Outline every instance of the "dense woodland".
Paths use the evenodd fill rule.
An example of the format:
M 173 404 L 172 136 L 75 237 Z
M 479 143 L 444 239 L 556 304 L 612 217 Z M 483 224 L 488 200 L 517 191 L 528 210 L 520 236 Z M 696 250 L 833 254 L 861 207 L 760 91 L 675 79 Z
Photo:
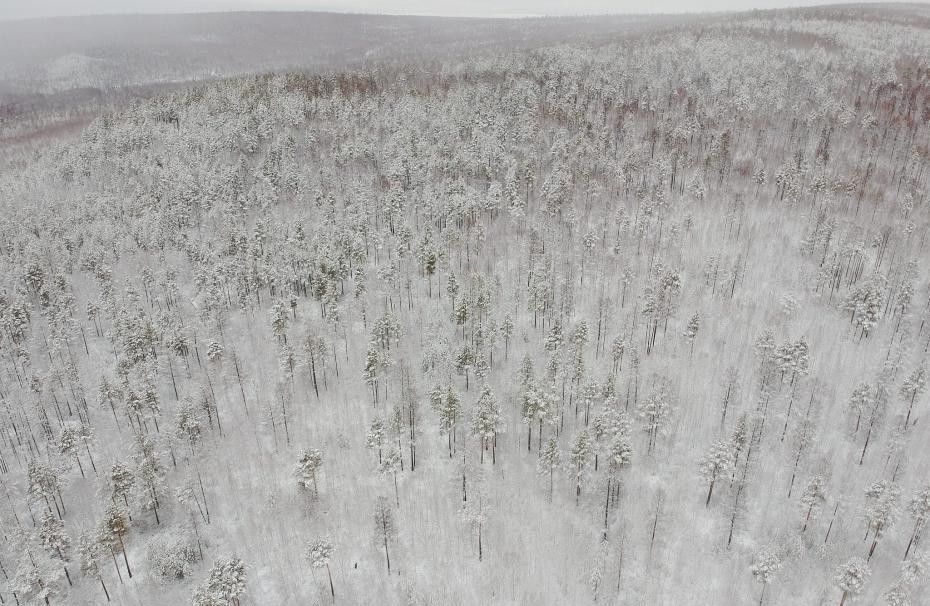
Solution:
M 590 17 L 505 19 L 448 18 L 303 12 L 287 13 L 231 12 L 176 15 L 106 15 L 6 21 L 0 20 L 0 144 L 65 123 L 78 123 L 82 127 L 99 112 L 121 110 L 129 100 L 147 98 L 198 82 L 273 71 L 302 72 L 355 69 L 368 65 L 386 66 L 426 60 L 440 61 L 483 52 L 497 53 L 580 40 L 610 40 L 624 33 L 641 35 L 685 22 L 698 23 L 709 19 L 705 16 L 649 16 L 617 15 Z
M 927 173 L 930 135 L 930 23 L 924 18 L 881 20 L 869 8 L 737 15 L 649 36 L 322 75 L 276 74 L 226 80 L 144 101 L 94 120 L 78 137 L 5 149 L 0 182 L 0 598 L 4 604 L 584 604 L 922 604 L 929 600 L 925 523 L 930 515 L 930 398 L 927 387 L 930 340 L 930 214 Z

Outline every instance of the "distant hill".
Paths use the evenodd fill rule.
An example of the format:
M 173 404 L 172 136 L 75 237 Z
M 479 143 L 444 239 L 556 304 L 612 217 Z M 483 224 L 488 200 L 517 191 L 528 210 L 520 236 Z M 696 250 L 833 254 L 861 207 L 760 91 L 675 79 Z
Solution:
M 625 16 L 589 18 L 484 19 L 364 15 L 311 12 L 236 12 L 182 15 L 89 16 L 0 22 L 0 92 L 23 94 L 59 92 L 79 88 L 109 89 L 126 86 L 202 79 L 272 70 L 329 68 L 387 59 L 434 58 L 489 48 L 504 49 L 551 44 L 569 38 L 615 34 L 639 23 L 662 22 L 662 18 Z

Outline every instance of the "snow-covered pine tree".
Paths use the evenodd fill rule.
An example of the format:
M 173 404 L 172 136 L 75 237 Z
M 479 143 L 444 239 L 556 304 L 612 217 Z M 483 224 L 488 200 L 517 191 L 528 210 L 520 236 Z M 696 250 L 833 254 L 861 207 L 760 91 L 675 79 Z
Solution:
M 333 540 L 329 537 L 321 537 L 309 543 L 307 549 L 306 556 L 313 568 L 326 568 L 331 592 L 331 598 L 335 598 L 334 586 L 329 565 L 334 551 Z
M 872 541 L 868 553 L 868 561 L 872 557 L 879 541 L 895 522 L 899 511 L 900 490 L 896 484 L 887 480 L 878 480 L 870 485 L 865 492 L 866 500 L 865 515 L 868 526 L 867 534 L 872 533 Z
M 77 549 L 81 572 L 86 576 L 97 579 L 100 583 L 107 601 L 111 601 L 109 593 L 100 571 L 99 560 L 99 553 L 101 549 L 101 544 L 88 533 L 82 533 L 78 539 Z
M 492 464 L 496 463 L 496 438 L 501 429 L 501 413 L 500 406 L 491 388 L 486 383 L 472 411 L 471 426 L 471 434 L 479 439 L 480 453 L 480 462 L 483 463 L 485 451 L 490 444 L 492 454 Z
M 908 512 L 914 520 L 914 526 L 912 531 L 905 552 L 904 557 L 906 560 L 912 549 L 916 549 L 919 545 L 925 525 L 930 515 L 930 484 L 927 484 L 917 492 L 908 504 Z
M 758 604 L 762 605 L 767 587 L 771 584 L 775 576 L 783 566 L 784 562 L 784 558 L 781 550 L 775 546 L 770 545 L 756 552 L 752 560 L 750 567 L 750 571 L 757 582 L 763 585 Z
M 397 531 L 393 514 L 386 498 L 380 495 L 376 501 L 374 511 L 375 533 L 376 539 L 383 547 L 385 554 L 387 571 L 390 575 L 390 563 L 389 544 L 391 539 L 395 536 Z
M 812 476 L 805 487 L 801 495 L 800 500 L 804 513 L 804 521 L 801 533 L 805 532 L 810 522 L 822 508 L 826 501 L 826 480 L 823 474 L 817 473 Z
M 569 464 L 575 492 L 576 505 L 577 507 L 582 492 L 582 488 L 587 478 L 587 469 L 593 452 L 590 437 L 586 430 L 580 430 L 572 441 L 572 446 L 569 455 Z
M 244 562 L 234 554 L 214 561 L 208 580 L 196 588 L 193 595 L 192 606 L 239 606 L 241 597 L 246 588 L 246 567 Z
M 547 440 L 545 448 L 539 451 L 537 470 L 540 475 L 549 475 L 549 484 L 548 501 L 552 502 L 553 482 L 554 471 L 559 467 L 561 460 L 561 453 L 557 438 L 553 435 Z
M 841 598 L 839 602 L 839 606 L 843 606 L 847 599 L 857 597 L 862 591 L 863 587 L 871 575 L 871 571 L 866 561 L 860 557 L 854 557 L 837 567 L 834 576 L 834 583 L 841 592 Z
M 733 463 L 733 457 L 731 443 L 727 440 L 721 439 L 714 442 L 702 458 L 699 464 L 699 468 L 701 476 L 708 484 L 708 489 L 707 496 L 705 500 L 705 507 L 709 506 L 712 496 L 714 487 L 718 479 L 728 473 L 732 467 Z
M 294 474 L 297 479 L 298 486 L 305 490 L 309 490 L 312 485 L 315 495 L 318 495 L 317 481 L 317 474 L 321 468 L 324 461 L 323 453 L 320 449 L 310 448 L 301 450 L 294 470 Z

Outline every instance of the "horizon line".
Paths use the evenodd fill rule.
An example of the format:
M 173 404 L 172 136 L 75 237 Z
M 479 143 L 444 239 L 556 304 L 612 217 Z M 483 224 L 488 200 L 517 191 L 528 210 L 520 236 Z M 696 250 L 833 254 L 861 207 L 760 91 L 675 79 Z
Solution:
M 499 20 L 542 19 L 608 17 L 649 17 L 734 14 L 848 7 L 879 6 L 929 6 L 922 2 L 890 1 L 892 2 L 873 1 L 871 2 L 840 2 L 811 5 L 792 5 L 770 8 L 755 8 L 699 11 L 689 10 L 675 12 L 670 11 L 563 13 L 552 14 L 542 13 L 440 13 L 345 11 L 292 7 L 253 9 L 242 8 L 225 10 L 183 10 L 160 12 L 135 11 L 91 13 L 67 13 L 55 15 L 16 17 L 0 17 L 0 23 L 69 19 L 119 17 L 149 17 L 259 14 L 321 14 L 351 16 L 437 18 L 450 19 Z

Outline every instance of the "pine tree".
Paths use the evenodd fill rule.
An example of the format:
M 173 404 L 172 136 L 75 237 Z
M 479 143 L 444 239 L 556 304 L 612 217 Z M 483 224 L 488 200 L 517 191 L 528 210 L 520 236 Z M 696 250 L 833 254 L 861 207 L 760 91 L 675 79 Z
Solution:
M 135 482 L 135 475 L 130 467 L 120 462 L 116 462 L 112 465 L 110 474 L 111 492 L 111 499 L 115 505 L 118 499 L 123 501 L 124 506 L 128 509 L 129 505 L 128 497 L 130 495 Z
M 899 580 L 882 593 L 883 600 L 890 606 L 912 606 L 910 595 L 909 586 L 905 583 Z
M 634 451 L 629 439 L 628 421 L 614 426 L 612 440 L 607 453 L 607 476 L 604 523 L 604 536 L 606 540 L 608 525 L 608 518 L 611 501 L 612 492 L 619 494 L 620 482 L 618 477 L 621 472 L 632 464 Z
M 854 434 L 858 432 L 861 420 L 863 414 L 870 409 L 873 403 L 873 399 L 872 386 L 868 383 L 859 383 L 853 391 L 850 397 L 849 408 L 851 413 L 855 415 L 856 419 Z
M 200 553 L 189 536 L 178 532 L 168 532 L 153 537 L 148 543 L 146 549 L 150 569 L 159 577 L 164 580 L 175 580 L 182 579 L 189 575 L 192 565 L 197 559 Z
M 914 527 L 911 533 L 904 556 L 906 560 L 912 548 L 916 548 L 919 544 L 925 523 L 930 516 L 930 484 L 923 487 L 912 499 L 908 505 L 908 511 L 914 520 Z
M 51 605 L 50 597 L 54 596 L 53 585 L 54 579 L 49 577 L 35 554 L 26 549 L 19 558 L 10 588 L 17 602 L 21 600 L 27 604 L 36 604 L 43 603 L 47 606 Z
M 861 335 L 867 338 L 876 325 L 883 318 L 885 303 L 885 290 L 887 286 L 885 277 L 876 272 L 855 289 L 842 304 L 842 309 L 851 313 L 851 320 L 861 331 Z
M 324 459 L 322 451 L 313 448 L 301 450 L 298 460 L 294 470 L 294 475 L 296 476 L 299 487 L 305 490 L 309 490 L 310 486 L 313 485 L 314 495 L 318 495 L 318 491 L 316 477 L 318 472 L 322 466 Z
M 626 342 L 623 335 L 618 334 L 613 340 L 611 344 L 611 353 L 613 368 L 613 372 L 616 373 L 622 372 L 622 360 L 626 346 Z
M 395 490 L 395 497 L 397 506 L 399 507 L 399 496 L 397 480 L 397 472 L 401 469 L 402 463 L 402 456 L 399 448 L 391 448 L 378 467 L 378 472 L 383 475 L 391 475 L 393 478 L 393 482 Z
M 791 380 L 790 382 L 793 386 L 797 378 L 807 376 L 810 372 L 809 346 L 805 337 L 802 336 L 794 342 L 786 340 L 775 352 L 775 361 L 782 376 L 789 376 Z
M 475 355 L 472 349 L 468 345 L 464 345 L 456 356 L 454 368 L 459 375 L 465 377 L 465 385 L 466 391 L 468 391 L 469 385 L 469 371 L 473 366 L 475 362 Z
M 648 452 L 651 453 L 656 443 L 658 437 L 665 429 L 671 418 L 672 413 L 671 390 L 669 380 L 663 377 L 659 377 L 655 380 L 655 385 L 649 396 L 640 401 L 637 408 L 637 413 L 641 421 L 643 430 L 648 434 Z
M 278 300 L 273 305 L 270 312 L 271 318 L 271 325 L 274 336 L 285 344 L 287 343 L 287 331 L 288 317 L 287 308 L 282 300 Z
M 111 601 L 108 591 L 100 571 L 98 555 L 101 548 L 100 543 L 85 533 L 80 535 L 78 542 L 78 553 L 81 572 L 86 576 L 98 579 L 104 592 L 107 602 Z
M 688 341 L 690 354 L 689 355 L 693 356 L 693 351 L 694 343 L 700 327 L 700 315 L 696 312 L 690 320 L 684 332 L 684 338 Z
M 132 574 L 125 548 L 123 537 L 128 533 L 129 529 L 128 520 L 125 513 L 117 506 L 111 503 L 106 506 L 103 518 L 100 527 L 100 536 L 102 540 L 109 548 L 111 552 L 115 552 L 117 547 L 122 552 L 125 565 L 130 578 L 132 578 Z
M 758 551 L 753 558 L 750 568 L 750 571 L 755 579 L 762 584 L 762 591 L 760 595 L 759 604 L 763 603 L 766 589 L 783 565 L 783 557 L 779 550 L 770 546 Z
M 379 376 L 382 365 L 382 359 L 376 345 L 372 342 L 368 346 L 366 353 L 363 375 L 365 382 L 372 388 L 373 403 L 379 402 Z
M 585 430 L 581 430 L 574 438 L 569 456 L 569 463 L 575 488 L 576 505 L 578 505 L 584 483 L 586 479 L 588 466 L 593 453 L 589 433 Z
M 483 561 L 483 529 L 488 517 L 488 511 L 483 496 L 479 490 L 478 498 L 470 503 L 463 505 L 462 513 L 465 520 L 471 527 L 477 535 L 477 541 L 478 561 Z M 477 502 L 477 505 L 470 504 Z
M 431 394 L 431 401 L 434 409 L 437 413 L 439 417 L 439 424 L 440 434 L 444 434 L 447 436 L 449 455 L 451 459 L 453 452 L 453 447 L 455 443 L 455 434 L 457 422 L 460 415 L 460 399 L 451 386 L 444 389 L 436 387 Z
M 553 323 L 547 336 L 544 343 L 544 348 L 546 351 L 553 352 L 558 351 L 561 347 L 563 342 L 563 338 L 561 322 L 560 320 L 556 319 Z
M 702 478 L 708 483 L 708 492 L 705 501 L 705 507 L 709 506 L 712 496 L 714 487 L 717 480 L 724 475 L 729 472 L 733 464 L 733 459 L 730 441 L 720 439 L 712 444 L 700 462 L 699 467 Z
M 900 489 L 894 484 L 887 480 L 880 480 L 875 482 L 865 491 L 866 499 L 865 515 L 868 525 L 868 532 L 873 534 L 873 539 L 868 554 L 868 559 L 870 560 L 879 541 L 887 530 L 891 528 L 895 521 L 899 507 Z
M 374 515 L 376 538 L 383 546 L 385 553 L 387 569 L 388 574 L 390 574 L 390 566 L 389 543 L 390 539 L 394 537 L 396 533 L 396 528 L 394 520 L 393 513 L 384 497 L 379 496 L 375 505 Z
M 50 512 L 53 503 L 59 518 L 63 516 L 63 502 L 60 508 L 56 496 L 60 495 L 61 487 L 61 481 L 58 472 L 50 466 L 40 463 L 34 459 L 29 461 L 27 471 L 27 475 L 28 485 L 27 492 L 32 498 L 40 497 L 43 499 Z
M 917 398 L 923 394 L 927 386 L 927 369 L 921 366 L 917 368 L 909 375 L 905 378 L 900 391 L 901 398 L 908 404 L 907 412 L 904 423 L 904 430 L 908 428 L 914 404 Z
M 857 597 L 861 592 L 865 583 L 871 575 L 871 571 L 866 561 L 860 557 L 854 557 L 845 563 L 837 567 L 834 576 L 834 584 L 839 588 L 842 593 L 839 606 L 843 606 L 848 597 Z
M 179 406 L 175 418 L 175 434 L 178 438 L 188 441 L 192 456 L 194 455 L 195 447 L 202 434 L 202 428 L 201 423 L 192 404 L 189 399 L 185 399 Z
M 164 481 L 165 471 L 160 461 L 154 440 L 148 436 L 137 433 L 133 458 L 136 464 L 135 483 L 137 500 L 142 510 L 152 510 L 155 516 L 156 523 L 160 524 L 158 509 L 160 504 L 159 499 L 165 489 Z
M 331 597 L 335 599 L 334 587 L 330 568 L 329 564 L 334 550 L 332 539 L 329 537 L 323 537 L 309 543 L 306 554 L 306 556 L 313 568 L 326 568 L 331 592 Z
M 72 583 L 67 567 L 67 563 L 70 559 L 69 551 L 71 546 L 71 539 L 65 530 L 63 521 L 55 516 L 49 511 L 45 511 L 41 517 L 38 535 L 40 543 L 52 557 L 60 561 L 65 575 L 70 586 Z
M 549 477 L 549 490 L 548 501 L 552 502 L 553 482 L 554 470 L 560 465 L 561 459 L 561 452 L 559 448 L 558 441 L 555 436 L 551 436 L 548 440 L 545 448 L 539 451 L 539 458 L 537 470 L 539 474 L 547 474 Z
M 811 519 L 820 509 L 826 501 L 825 480 L 823 474 L 815 474 L 809 481 L 801 495 L 800 501 L 805 511 L 805 517 L 802 532 L 805 532 Z
M 496 439 L 501 427 L 501 412 L 499 404 L 490 387 L 485 384 L 472 412 L 471 427 L 472 435 L 478 438 L 480 442 L 480 460 L 483 464 L 484 453 L 490 443 L 492 451 L 492 463 L 496 463 Z
M 512 316 L 508 312 L 504 317 L 501 324 L 501 335 L 503 336 L 505 343 L 505 360 L 507 360 L 509 356 L 509 343 L 514 331 L 514 324 Z
M 522 392 L 521 399 L 521 410 L 522 422 L 526 424 L 528 429 L 527 440 L 527 451 L 529 452 L 531 448 L 531 441 L 533 424 L 538 422 L 538 448 L 541 447 L 543 423 L 551 417 L 551 399 L 545 394 L 539 392 L 533 387 L 529 387 Z
M 82 466 L 78 452 L 78 443 L 80 439 L 80 429 L 71 425 L 66 425 L 61 430 L 56 441 L 56 446 L 59 454 L 67 459 L 73 459 L 78 466 L 82 477 L 86 477 Z
M 246 567 L 243 561 L 234 554 L 225 558 L 221 558 L 214 563 L 207 581 L 195 590 L 192 601 L 193 606 L 240 606 L 240 596 L 245 592 L 246 580 Z
M 446 289 L 451 301 L 451 306 L 453 310 L 456 310 L 455 300 L 460 290 L 459 284 L 455 274 L 450 272 L 447 281 L 447 285 Z
M 369 430 L 366 436 L 366 447 L 370 449 L 377 449 L 378 455 L 378 462 L 380 466 L 382 459 L 382 450 L 384 439 L 385 429 L 383 420 L 379 417 L 376 417 L 373 421 Z

